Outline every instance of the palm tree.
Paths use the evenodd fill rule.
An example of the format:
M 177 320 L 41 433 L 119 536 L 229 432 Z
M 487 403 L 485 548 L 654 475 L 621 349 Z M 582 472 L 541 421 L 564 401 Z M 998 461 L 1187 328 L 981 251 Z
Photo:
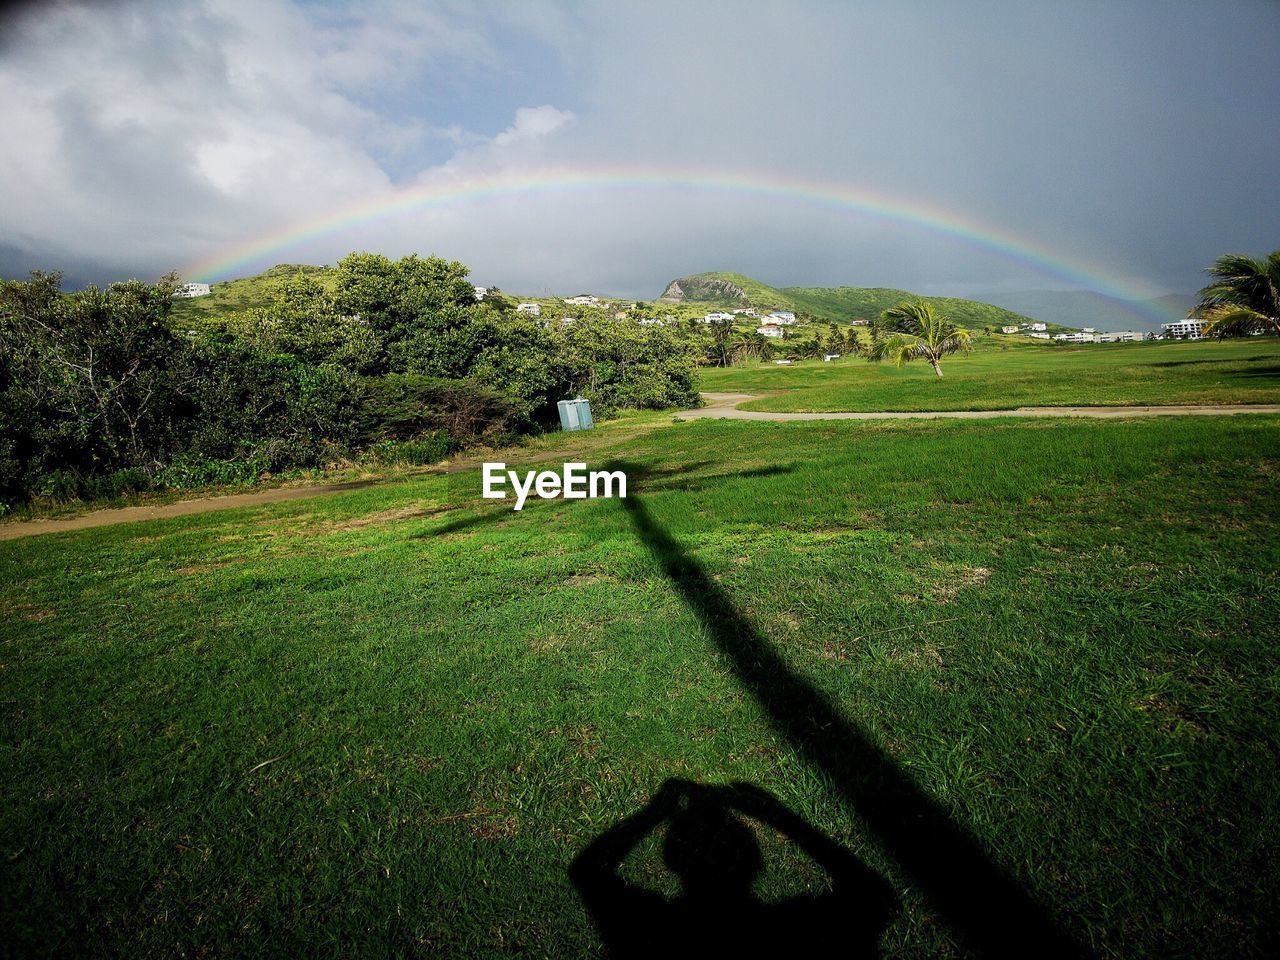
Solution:
M 943 356 L 953 353 L 970 351 L 970 332 L 953 324 L 948 318 L 937 313 L 926 300 L 904 301 L 882 313 L 877 332 L 886 336 L 876 336 L 868 354 L 868 360 L 875 362 L 890 359 L 899 367 L 914 359 L 924 359 L 929 362 L 938 377 L 942 377 L 941 360 Z
M 1280 334 L 1280 250 L 1275 250 L 1264 260 L 1238 254 L 1227 254 L 1219 257 L 1207 272 L 1215 280 L 1199 292 L 1200 300 L 1189 315 L 1207 321 L 1203 329 L 1203 335 L 1251 334 L 1260 331 L 1268 331 Z

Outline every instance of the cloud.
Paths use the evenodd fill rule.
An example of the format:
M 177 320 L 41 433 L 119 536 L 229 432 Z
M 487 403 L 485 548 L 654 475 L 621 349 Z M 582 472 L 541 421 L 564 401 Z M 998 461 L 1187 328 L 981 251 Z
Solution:
M 1158 0 L 1111 7 L 1011 1 L 978 10 L 895 3 L 580 3 L 540 0 L 504 5 L 379 0 L 358 4 L 257 0 L 123 0 L 18 8 L 0 27 L 0 242 L 9 264 L 43 255 L 116 275 L 153 275 L 341 211 L 372 208 L 425 188 L 446 196 L 489 176 L 538 184 L 549 170 L 747 171 L 816 181 L 939 208 L 1128 278 L 1143 291 L 1197 286 L 1199 267 L 1224 249 L 1270 250 L 1280 202 L 1270 160 L 1280 148 L 1280 108 L 1274 98 L 1239 95 L 1280 84 L 1280 14 L 1274 4 L 1242 2 L 1230 22 L 1188 6 L 1172 17 Z M 434 252 L 463 259 L 486 279 L 514 290 L 587 289 L 651 296 L 673 274 L 713 268 L 737 268 L 777 283 L 1045 288 L 1056 281 L 952 238 L 835 208 L 743 191 L 656 190 L 622 186 L 520 192 L 412 208 L 263 256 L 329 261 L 354 248 Z M 1233 72 L 1185 70 L 1230 55 Z M 1243 128 L 1251 131 L 1250 149 L 1226 148 Z
M 502 148 L 529 142 L 556 132 L 574 120 L 572 111 L 560 110 L 548 104 L 538 107 L 521 107 L 516 110 L 514 123 L 496 136 L 492 141 L 494 146 Z

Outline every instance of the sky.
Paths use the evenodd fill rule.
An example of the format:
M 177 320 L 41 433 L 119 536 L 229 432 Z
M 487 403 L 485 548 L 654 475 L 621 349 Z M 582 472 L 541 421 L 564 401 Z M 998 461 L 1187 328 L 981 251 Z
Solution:
M 70 286 L 179 271 L 189 279 L 214 280 L 257 272 L 278 262 L 330 263 L 352 250 L 439 255 L 467 263 L 476 282 L 526 294 L 591 292 L 652 299 L 674 276 L 733 269 L 777 286 L 889 286 L 964 297 L 997 291 L 1088 289 L 1133 299 L 1198 289 L 1206 266 L 1223 251 L 1264 254 L 1280 246 L 1280 1 L 1181 0 L 894 2 L 624 2 L 368 0 L 358 3 L 287 0 L 103 0 L 7 5 L 0 18 L 0 278 L 61 268 Z

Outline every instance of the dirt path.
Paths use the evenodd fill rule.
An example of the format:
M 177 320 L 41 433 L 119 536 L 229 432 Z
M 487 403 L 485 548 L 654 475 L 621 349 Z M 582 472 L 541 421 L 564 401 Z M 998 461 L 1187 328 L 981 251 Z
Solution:
M 1249 413 L 1280 413 L 1280 404 L 1234 405 L 1187 405 L 1108 407 L 1024 407 L 1011 410 L 971 411 L 863 412 L 795 413 L 739 410 L 737 405 L 757 397 L 752 394 L 707 392 L 702 394 L 709 406 L 676 414 L 682 419 L 717 418 L 763 421 L 851 420 L 1026 417 L 1084 417 L 1105 418 L 1174 415 L 1215 415 Z M 0 542 L 48 533 L 82 530 L 122 523 L 169 518 L 323 496 L 364 488 L 381 481 L 362 480 L 348 482 L 282 488 L 159 504 L 97 510 L 75 516 L 0 523 Z M 513 464 L 531 464 L 571 456 L 582 457 L 584 451 L 576 446 L 572 451 L 560 449 L 537 451 L 491 451 L 484 459 L 512 455 Z M 450 473 L 477 468 L 482 457 L 471 456 L 428 472 Z M 611 434 L 607 437 L 583 437 L 587 451 L 607 440 L 612 443 L 628 435 Z
M 677 415 L 684 419 L 713 418 L 766 421 L 856 420 L 957 418 L 962 419 L 983 419 L 1005 417 L 1067 417 L 1112 418 L 1178 415 L 1228 415 L 1246 413 L 1280 413 L 1280 404 L 1221 405 L 1113 406 L 1028 407 L 1003 410 L 913 411 L 897 412 L 799 412 L 793 413 L 740 410 L 738 405 L 759 396 L 739 393 L 708 393 L 701 394 L 710 404 L 700 409 L 681 412 Z

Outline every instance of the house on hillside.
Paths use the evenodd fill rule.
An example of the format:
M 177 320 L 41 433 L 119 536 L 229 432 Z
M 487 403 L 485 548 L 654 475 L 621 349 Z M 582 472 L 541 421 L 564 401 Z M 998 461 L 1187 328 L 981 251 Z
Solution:
M 537 303 L 525 302 L 517 305 L 517 312 L 519 313 L 537 317 L 541 315 L 541 307 Z
M 475 299 L 479 301 L 484 299 L 488 292 L 487 288 L 482 286 L 473 285 Z
M 765 337 L 778 338 L 782 337 L 783 333 L 782 327 L 777 324 L 769 323 L 757 327 L 755 332 Z
M 183 284 L 174 290 L 173 296 L 176 298 L 192 298 L 204 296 L 211 294 L 211 285 L 207 283 L 199 283 L 192 282 Z
M 592 295 L 585 294 L 581 294 L 564 300 L 565 304 L 575 305 L 598 306 L 600 302 L 599 298 Z
M 753 308 L 750 307 L 746 308 L 739 308 L 732 311 L 735 316 L 741 316 L 756 317 L 758 312 Z
M 720 321 L 733 321 L 733 314 L 721 311 L 709 313 L 705 315 L 701 322 L 708 323 Z
M 774 311 L 768 315 L 765 319 L 773 323 L 783 325 L 790 325 L 796 323 L 796 318 L 794 312 L 788 311 Z
M 1045 332 L 1047 329 L 1047 325 L 1042 322 L 1032 322 L 1029 326 L 1029 330 L 1036 332 Z
M 1002 333 L 1007 334 L 1015 334 L 1019 331 L 1019 327 L 1016 325 L 1004 325 L 1001 329 Z

